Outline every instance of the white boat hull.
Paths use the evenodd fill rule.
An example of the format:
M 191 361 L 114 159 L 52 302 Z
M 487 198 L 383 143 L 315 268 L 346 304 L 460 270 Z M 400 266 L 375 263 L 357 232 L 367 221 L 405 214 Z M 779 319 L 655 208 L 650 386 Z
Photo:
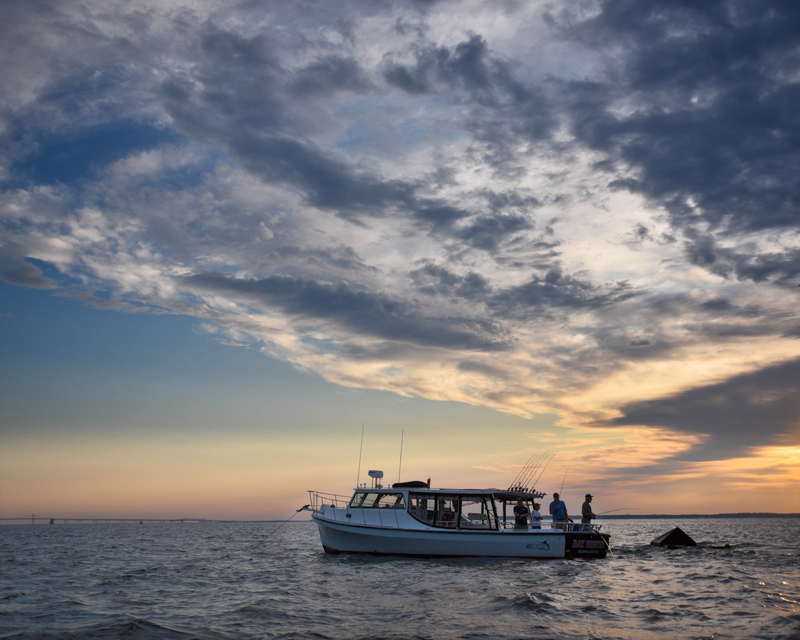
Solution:
M 318 526 L 323 547 L 327 553 L 361 553 L 377 555 L 395 555 L 429 557 L 505 557 L 530 558 L 605 557 L 606 544 L 598 534 L 580 533 L 568 533 L 551 530 L 510 530 L 492 531 L 438 530 L 409 530 L 336 523 L 313 514 L 313 518 Z

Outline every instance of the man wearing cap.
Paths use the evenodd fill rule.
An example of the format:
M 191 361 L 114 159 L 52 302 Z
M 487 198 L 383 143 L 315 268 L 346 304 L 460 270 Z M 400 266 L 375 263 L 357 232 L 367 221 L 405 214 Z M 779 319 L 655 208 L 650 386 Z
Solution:
M 592 519 L 596 519 L 596 514 L 593 513 L 591 505 L 592 500 L 593 496 L 590 494 L 586 494 L 585 501 L 582 506 L 582 515 L 581 524 L 590 524 Z
M 539 511 L 540 503 L 534 502 L 533 505 L 533 511 L 531 515 L 531 529 L 541 529 L 541 525 L 542 517 Z

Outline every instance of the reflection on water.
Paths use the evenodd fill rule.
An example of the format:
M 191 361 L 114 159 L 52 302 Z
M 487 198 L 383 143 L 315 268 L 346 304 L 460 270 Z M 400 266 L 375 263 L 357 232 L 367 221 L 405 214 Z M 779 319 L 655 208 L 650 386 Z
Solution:
M 0 526 L 0 636 L 4 638 L 250 638 L 557 638 L 800 638 L 800 519 L 735 520 L 731 519 L 606 520 L 603 530 L 612 534 L 613 556 L 597 561 L 569 560 L 532 561 L 481 559 L 451 560 L 330 556 L 323 553 L 313 523 L 290 523 L 267 539 L 275 524 L 189 524 Z M 649 540 L 677 525 L 702 544 L 698 547 L 673 550 L 648 546 Z

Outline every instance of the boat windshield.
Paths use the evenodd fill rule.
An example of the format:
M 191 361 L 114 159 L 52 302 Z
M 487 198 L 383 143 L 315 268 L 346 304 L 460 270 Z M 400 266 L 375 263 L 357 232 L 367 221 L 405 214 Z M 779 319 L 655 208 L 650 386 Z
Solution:
M 405 501 L 402 493 L 372 492 L 357 492 L 353 497 L 349 505 L 354 508 L 385 508 L 406 509 Z
M 470 529 L 498 529 L 498 523 L 492 501 L 489 496 L 409 493 L 409 513 L 416 519 L 430 526 L 445 528 Z

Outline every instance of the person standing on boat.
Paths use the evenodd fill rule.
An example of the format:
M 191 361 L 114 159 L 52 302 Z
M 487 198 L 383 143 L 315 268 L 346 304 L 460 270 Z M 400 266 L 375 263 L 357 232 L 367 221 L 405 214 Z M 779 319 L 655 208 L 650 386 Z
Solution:
M 533 508 L 531 524 L 531 529 L 541 529 L 541 525 L 542 517 L 539 511 L 541 504 L 534 502 L 533 504 Z
M 590 494 L 585 494 L 585 501 L 582 506 L 582 515 L 581 524 L 590 524 L 592 519 L 596 519 L 596 514 L 593 513 L 591 505 L 592 500 L 593 496 Z
M 523 503 L 522 499 L 518 499 L 515 508 L 514 506 L 515 522 L 514 529 L 528 529 L 528 521 L 527 517 L 530 513 L 528 509 Z
M 554 500 L 550 503 L 549 510 L 554 522 L 572 522 L 568 515 L 566 504 L 562 501 L 560 499 L 559 493 L 555 492 L 553 495 Z

